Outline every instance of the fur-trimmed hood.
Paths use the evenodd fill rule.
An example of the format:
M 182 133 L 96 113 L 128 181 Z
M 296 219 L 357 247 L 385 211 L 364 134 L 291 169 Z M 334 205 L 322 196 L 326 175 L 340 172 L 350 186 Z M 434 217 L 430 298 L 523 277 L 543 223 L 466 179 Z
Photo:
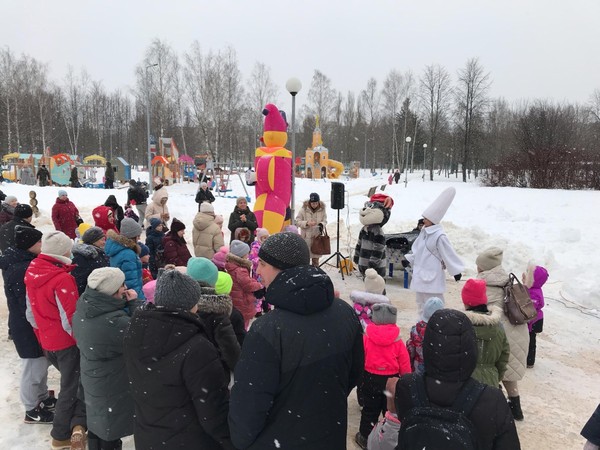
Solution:
M 87 259 L 94 259 L 105 252 L 103 250 L 93 245 L 82 243 L 74 244 L 72 248 L 72 252 L 74 255 L 78 254 Z
M 390 300 L 385 295 L 375 294 L 363 291 L 351 291 L 350 296 L 350 300 L 355 303 L 363 305 L 371 304 L 384 303 L 389 304 Z
M 141 252 L 141 249 L 135 240 L 126 237 L 122 235 L 118 234 L 112 230 L 107 231 L 107 239 L 105 247 L 105 250 L 108 256 L 113 257 L 118 253 L 124 248 L 133 250 L 138 256 Z
M 212 313 L 222 315 L 230 316 L 232 309 L 232 301 L 229 295 L 206 294 L 203 288 L 202 294 L 200 297 L 198 303 L 198 314 L 202 316 L 202 313 Z
M 230 262 L 241 267 L 248 268 L 249 270 L 252 266 L 252 262 L 248 259 L 241 258 L 231 253 L 228 253 L 226 259 L 227 262 Z
M 501 317 L 503 312 L 500 308 L 495 306 L 491 306 L 488 313 L 482 313 L 470 310 L 467 310 L 464 312 L 474 326 L 492 326 L 500 324 Z
M 308 209 L 314 211 L 324 210 L 325 208 L 325 204 L 323 201 L 319 201 L 319 205 L 318 208 L 314 209 L 310 208 L 308 199 L 303 202 L 303 204 L 302 208 Z

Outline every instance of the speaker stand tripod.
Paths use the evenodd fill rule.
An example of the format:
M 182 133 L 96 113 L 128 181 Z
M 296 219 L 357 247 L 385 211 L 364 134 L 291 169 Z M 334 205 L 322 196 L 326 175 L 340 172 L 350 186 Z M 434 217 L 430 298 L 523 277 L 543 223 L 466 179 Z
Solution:
M 340 242 L 340 209 L 337 209 L 337 233 L 336 248 L 336 252 L 327 258 L 324 262 L 319 265 L 320 268 L 327 263 L 333 258 L 336 257 L 336 266 L 340 271 L 341 276 L 344 281 L 344 272 L 341 266 L 341 259 L 348 259 L 342 255 L 339 250 Z

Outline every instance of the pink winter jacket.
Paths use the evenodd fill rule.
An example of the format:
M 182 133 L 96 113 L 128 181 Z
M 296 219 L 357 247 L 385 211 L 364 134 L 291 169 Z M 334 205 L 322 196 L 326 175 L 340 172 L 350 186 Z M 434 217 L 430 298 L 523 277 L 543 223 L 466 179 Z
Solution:
M 411 368 L 410 359 L 405 345 L 400 336 L 400 330 L 398 326 L 394 324 L 379 325 L 372 323 L 367 326 L 365 333 L 363 337 L 365 356 L 365 370 L 370 373 L 378 375 L 400 375 L 412 372 Z
M 535 266 L 532 275 L 528 273 L 527 278 L 524 282 L 528 289 L 530 297 L 537 311 L 537 316 L 528 323 L 528 327 L 530 332 L 534 323 L 540 320 L 544 317 L 543 308 L 545 304 L 544 297 L 542 290 L 542 287 L 546 282 L 549 276 L 547 270 L 541 266 Z
M 233 305 L 243 316 L 246 322 L 254 318 L 256 311 L 256 299 L 253 293 L 262 288 L 261 284 L 250 276 L 251 261 L 247 259 L 241 258 L 229 253 L 225 265 L 225 269 L 229 274 L 233 281 L 232 289 L 230 295 Z

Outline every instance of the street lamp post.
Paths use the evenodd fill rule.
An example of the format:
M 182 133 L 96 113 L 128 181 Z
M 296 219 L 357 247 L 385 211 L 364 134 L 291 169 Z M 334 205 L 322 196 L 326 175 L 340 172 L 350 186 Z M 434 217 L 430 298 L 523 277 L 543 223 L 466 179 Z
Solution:
M 426 153 L 427 145 L 425 142 L 423 145 L 423 155 L 424 153 L 423 160 L 423 182 L 425 181 L 426 165 Z
M 147 130 L 147 157 L 149 177 L 148 190 L 149 194 L 151 194 L 153 189 L 152 177 L 151 160 L 152 160 L 151 153 L 150 128 L 150 99 L 148 77 L 148 69 L 153 67 L 158 66 L 158 63 L 146 65 L 145 69 L 146 101 L 146 108 Z
M 407 183 L 408 165 L 408 159 L 409 157 L 410 143 L 412 139 L 409 135 L 405 140 L 406 144 L 406 148 L 405 152 L 406 156 L 405 171 L 405 187 L 407 187 Z
M 291 224 L 294 225 L 295 221 L 295 167 L 296 153 L 295 130 L 295 97 L 302 88 L 302 84 L 298 78 L 292 77 L 286 83 L 286 88 L 292 97 L 292 117 L 291 121 L 292 133 L 292 175 L 291 206 L 290 208 L 291 212 Z

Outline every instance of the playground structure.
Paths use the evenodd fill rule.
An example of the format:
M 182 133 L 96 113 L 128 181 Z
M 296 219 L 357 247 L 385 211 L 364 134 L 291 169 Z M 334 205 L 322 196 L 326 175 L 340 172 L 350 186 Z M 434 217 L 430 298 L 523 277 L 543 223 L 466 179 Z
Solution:
M 312 147 L 307 149 L 305 154 L 304 175 L 306 178 L 315 179 L 329 178 L 330 179 L 337 179 L 344 173 L 344 165 L 340 162 L 329 158 L 329 150 L 323 144 L 322 135 L 319 126 L 319 120 L 317 116 L 316 128 L 313 132 Z M 295 173 L 296 177 L 301 175 L 296 167 Z
M 172 184 L 180 181 L 181 175 L 183 171 L 181 165 L 179 151 L 173 138 L 160 137 L 158 141 L 159 145 L 158 152 L 151 161 L 152 169 L 152 178 L 158 177 L 162 179 L 166 185 Z

